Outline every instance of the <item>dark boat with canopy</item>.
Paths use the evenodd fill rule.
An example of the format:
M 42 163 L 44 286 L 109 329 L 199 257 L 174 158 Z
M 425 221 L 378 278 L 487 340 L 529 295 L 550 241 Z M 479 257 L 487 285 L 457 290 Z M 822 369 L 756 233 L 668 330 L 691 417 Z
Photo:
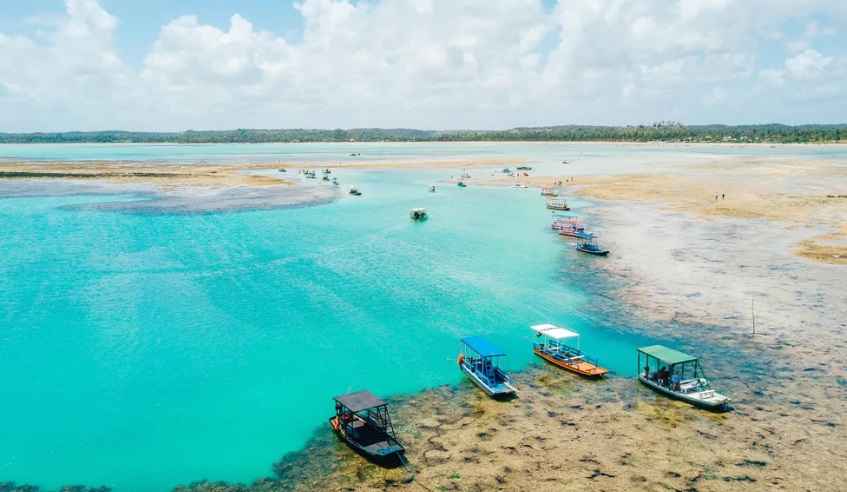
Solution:
M 387 403 L 366 390 L 334 397 L 336 414 L 329 421 L 337 435 L 354 450 L 368 459 L 383 466 L 396 466 L 403 463 L 402 455 L 405 451 L 404 447 L 397 441 L 396 436 L 387 407 Z

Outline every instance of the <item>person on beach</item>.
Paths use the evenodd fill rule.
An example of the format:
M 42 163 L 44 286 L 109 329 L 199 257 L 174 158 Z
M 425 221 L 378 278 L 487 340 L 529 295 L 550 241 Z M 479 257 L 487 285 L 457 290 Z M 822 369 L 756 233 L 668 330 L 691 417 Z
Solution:
M 725 200 L 725 194 L 723 193 L 721 194 L 722 200 Z
M 718 200 L 719 195 L 716 191 L 715 198 L 716 203 Z

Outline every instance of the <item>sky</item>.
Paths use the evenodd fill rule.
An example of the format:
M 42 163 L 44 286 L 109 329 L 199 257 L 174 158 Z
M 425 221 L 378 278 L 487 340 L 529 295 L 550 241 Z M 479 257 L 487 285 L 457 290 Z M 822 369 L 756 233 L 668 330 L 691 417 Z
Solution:
M 0 132 L 97 130 L 172 131 L 247 128 L 348 128 L 489 129 L 572 124 L 619 125 L 674 121 L 686 124 L 847 123 L 847 0 L 297 0 L 0 0 Z

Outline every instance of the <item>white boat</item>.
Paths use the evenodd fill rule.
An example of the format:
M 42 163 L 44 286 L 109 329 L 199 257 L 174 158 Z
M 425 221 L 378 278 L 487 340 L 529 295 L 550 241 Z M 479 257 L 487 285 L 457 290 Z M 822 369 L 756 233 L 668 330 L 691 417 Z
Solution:
M 699 363 L 699 358 L 659 345 L 637 348 L 639 373 L 638 380 L 655 391 L 702 408 L 713 410 L 725 410 L 730 401 L 729 398 L 716 392 L 707 380 Z
M 409 213 L 411 220 L 416 221 L 423 221 L 427 219 L 428 215 L 425 208 L 412 208 Z
M 429 188 L 429 192 L 433 193 L 437 190 L 436 189 L 435 185 L 430 185 Z
M 557 197 L 558 195 L 554 189 L 555 188 L 543 187 L 541 190 L 541 196 L 550 197 Z

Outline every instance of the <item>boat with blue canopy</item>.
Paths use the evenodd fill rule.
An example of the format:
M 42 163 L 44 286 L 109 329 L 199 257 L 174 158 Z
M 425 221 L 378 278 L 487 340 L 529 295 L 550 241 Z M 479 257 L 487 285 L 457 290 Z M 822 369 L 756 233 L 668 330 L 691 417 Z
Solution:
M 701 408 L 720 411 L 725 410 L 730 401 L 728 397 L 717 393 L 711 386 L 706 378 L 698 358 L 660 345 L 654 345 L 637 349 L 638 359 L 639 381 L 653 390 L 673 398 L 690 403 Z
M 605 250 L 599 247 L 596 242 L 596 237 L 595 235 L 582 232 L 578 232 L 573 235 L 577 238 L 576 250 L 595 255 L 604 256 L 609 254 L 610 250 Z
M 600 377 L 607 373 L 607 369 L 600 367 L 598 359 L 584 352 L 579 349 L 579 334 L 561 327 L 550 324 L 531 325 L 536 337 L 533 341 L 534 354 L 559 367 L 587 377 Z M 564 342 L 569 339 L 576 339 L 577 347 L 569 346 Z
M 334 397 L 336 414 L 328 420 L 336 435 L 355 451 L 371 461 L 384 466 L 395 466 L 401 464 L 403 460 L 401 455 L 405 452 L 404 448 L 397 440 L 386 402 L 377 397 L 367 390 Z
M 509 397 L 517 395 L 517 389 L 513 386 L 511 377 L 506 374 L 499 366 L 499 357 L 505 357 L 505 353 L 482 337 L 462 337 L 458 362 L 461 370 L 476 384 L 491 397 Z

